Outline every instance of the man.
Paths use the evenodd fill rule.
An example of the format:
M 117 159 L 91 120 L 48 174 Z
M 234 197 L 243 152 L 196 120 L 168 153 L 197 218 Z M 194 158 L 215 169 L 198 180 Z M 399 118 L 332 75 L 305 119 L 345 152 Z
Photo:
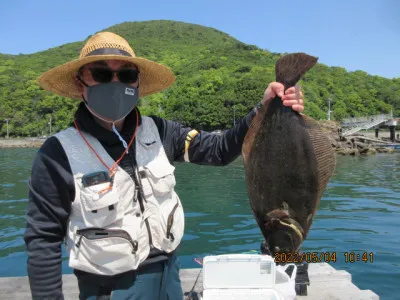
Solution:
M 227 131 L 221 136 L 184 127 L 177 123 L 157 117 L 145 117 L 140 115 L 137 105 L 138 97 L 158 92 L 170 86 L 176 78 L 167 67 L 136 56 L 126 40 L 112 33 L 102 32 L 91 37 L 82 49 L 80 58 L 55 68 L 43 74 L 39 80 L 41 87 L 59 95 L 83 100 L 75 114 L 73 126 L 49 138 L 39 150 L 35 159 L 29 184 L 29 204 L 25 237 L 28 253 L 28 272 L 33 299 L 62 299 L 61 244 L 64 239 L 69 253 L 69 266 L 73 268 L 78 280 L 81 299 L 183 299 L 179 273 L 179 267 L 175 252 L 182 238 L 184 230 L 184 217 L 182 205 L 174 190 L 175 182 L 173 162 L 183 160 L 198 164 L 227 165 L 240 155 L 243 140 L 256 110 L 250 113 L 233 128 Z M 282 84 L 271 83 L 266 90 L 261 104 L 279 95 L 284 104 L 301 113 L 304 109 L 301 95 L 296 99 L 295 88 L 289 88 L 284 96 Z

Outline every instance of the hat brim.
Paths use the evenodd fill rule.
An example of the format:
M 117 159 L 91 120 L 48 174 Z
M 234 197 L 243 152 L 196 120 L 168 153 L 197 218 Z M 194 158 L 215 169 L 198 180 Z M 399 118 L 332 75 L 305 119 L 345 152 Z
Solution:
M 74 60 L 54 68 L 42 74 L 38 80 L 39 85 L 44 89 L 59 95 L 75 99 L 82 99 L 82 94 L 78 89 L 75 83 L 75 78 L 79 69 L 86 64 L 97 61 L 104 60 L 119 60 L 129 62 L 135 64 L 138 68 L 140 72 L 139 79 L 140 77 L 139 96 L 141 97 L 161 91 L 167 88 L 173 84 L 175 80 L 175 76 L 171 70 L 165 66 L 147 59 L 138 57 L 130 57 L 118 55 L 94 55 Z

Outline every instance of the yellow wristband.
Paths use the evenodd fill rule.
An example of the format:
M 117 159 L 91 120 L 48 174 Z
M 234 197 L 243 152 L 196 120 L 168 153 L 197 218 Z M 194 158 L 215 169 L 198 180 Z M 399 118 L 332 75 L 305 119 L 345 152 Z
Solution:
M 184 160 L 187 162 L 189 162 L 188 150 L 189 150 L 190 143 L 197 134 L 199 134 L 200 133 L 196 130 L 194 129 L 189 132 L 188 133 L 185 140 L 185 145 Z

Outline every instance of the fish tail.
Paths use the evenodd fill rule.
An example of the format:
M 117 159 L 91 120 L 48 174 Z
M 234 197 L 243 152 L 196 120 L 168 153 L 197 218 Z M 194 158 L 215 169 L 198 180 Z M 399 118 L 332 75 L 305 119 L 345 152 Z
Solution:
M 277 61 L 275 69 L 276 77 L 276 81 L 281 83 L 285 85 L 285 90 L 290 87 L 295 86 L 302 76 L 314 66 L 317 62 L 318 58 L 304 53 L 292 53 L 294 54 L 289 54 L 282 57 Z

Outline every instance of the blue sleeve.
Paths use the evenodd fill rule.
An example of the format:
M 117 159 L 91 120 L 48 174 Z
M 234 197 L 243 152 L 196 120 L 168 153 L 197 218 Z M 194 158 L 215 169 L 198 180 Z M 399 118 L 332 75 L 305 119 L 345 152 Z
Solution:
M 50 137 L 42 146 L 35 157 L 29 182 L 29 203 L 26 218 L 26 228 L 24 236 L 28 256 L 27 269 L 32 296 L 33 299 L 63 299 L 62 284 L 62 262 L 61 247 L 66 231 L 67 222 L 71 208 L 71 202 L 74 198 L 75 192 L 72 173 L 66 155 L 59 142 L 55 137 Z

